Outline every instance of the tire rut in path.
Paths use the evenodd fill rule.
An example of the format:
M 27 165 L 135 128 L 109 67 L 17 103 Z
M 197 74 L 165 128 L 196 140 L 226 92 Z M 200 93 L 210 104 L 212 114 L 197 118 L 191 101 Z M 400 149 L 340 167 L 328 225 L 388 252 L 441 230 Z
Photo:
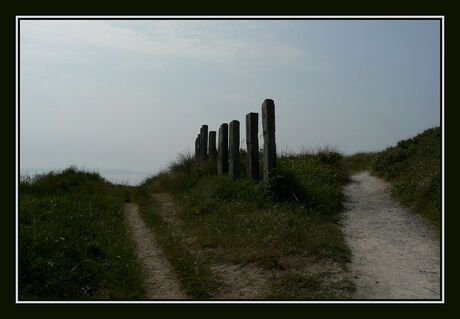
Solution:
M 129 231 L 132 238 L 136 246 L 136 252 L 142 267 L 146 292 L 146 298 L 154 300 L 173 299 L 187 299 L 187 297 L 182 291 L 176 276 L 174 270 L 167 260 L 162 250 L 156 241 L 151 231 L 145 224 L 139 214 L 137 205 L 133 203 L 126 203 L 124 209 Z
M 350 269 L 354 276 L 357 289 L 354 299 L 440 299 L 440 242 L 428 225 L 418 216 L 408 212 L 391 198 L 391 186 L 383 180 L 370 176 L 368 172 L 362 172 L 352 176 L 351 181 L 344 189 L 346 199 L 343 217 L 345 239 L 352 252 L 352 261 Z

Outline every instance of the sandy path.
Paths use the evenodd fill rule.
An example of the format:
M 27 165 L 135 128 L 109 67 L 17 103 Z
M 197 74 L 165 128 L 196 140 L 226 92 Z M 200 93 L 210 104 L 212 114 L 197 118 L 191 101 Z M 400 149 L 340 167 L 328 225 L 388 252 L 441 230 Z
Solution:
M 362 172 L 352 176 L 352 181 L 344 189 L 346 199 L 343 217 L 345 239 L 353 254 L 351 268 L 357 288 L 354 298 L 359 299 L 440 299 L 440 242 L 431 229 L 417 216 L 408 212 L 390 198 L 390 184 L 371 176 L 366 172 Z
M 125 206 L 125 214 L 130 234 L 136 245 L 136 252 L 140 260 L 143 271 L 146 289 L 146 295 L 147 299 L 187 299 L 186 295 L 181 290 L 177 278 L 173 269 L 165 257 L 160 247 L 157 243 L 151 232 L 147 227 L 139 215 L 137 205 L 133 203 L 127 203 Z

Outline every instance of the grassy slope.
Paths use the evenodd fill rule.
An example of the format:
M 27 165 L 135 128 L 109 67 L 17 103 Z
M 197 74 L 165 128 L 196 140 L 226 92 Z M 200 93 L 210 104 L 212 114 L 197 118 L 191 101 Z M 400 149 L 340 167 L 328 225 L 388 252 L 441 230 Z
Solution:
M 139 189 L 141 214 L 153 227 L 159 229 L 160 217 L 151 217 L 155 210 L 149 194 L 156 191 L 166 191 L 174 195 L 184 208 L 179 214 L 184 225 L 182 230 L 197 239 L 196 247 L 174 252 L 174 248 L 164 246 L 169 253 L 172 264 L 184 270 L 179 271 L 184 286 L 196 287 L 199 281 L 195 270 L 187 260 L 192 256 L 202 268 L 200 272 L 208 274 L 200 289 L 200 296 L 206 298 L 212 296 L 216 280 L 209 271 L 211 264 L 224 263 L 233 263 L 242 264 L 254 262 L 262 267 L 276 268 L 281 257 L 293 255 L 332 260 L 343 265 L 349 260 L 350 252 L 344 243 L 341 231 L 337 223 L 342 201 L 341 185 L 347 180 L 342 165 L 342 155 L 326 150 L 315 154 L 286 155 L 279 158 L 277 173 L 268 185 L 262 182 L 255 182 L 245 177 L 245 152 L 241 151 L 242 177 L 234 181 L 227 176 L 215 176 L 215 163 L 196 163 L 191 156 L 184 155 L 171 165 L 169 170 L 145 181 Z M 297 291 L 295 298 L 304 299 L 333 298 L 344 292 L 327 289 L 321 285 L 322 277 L 314 278 L 315 286 L 305 286 L 305 281 L 311 281 L 311 274 L 304 273 L 273 278 L 271 289 L 266 294 L 266 298 L 284 299 L 294 297 L 288 294 L 279 294 L 280 291 Z M 198 256 L 191 253 L 194 248 L 206 252 Z M 341 289 L 348 291 L 354 287 L 346 282 Z M 177 246 L 186 247 L 186 243 L 182 242 Z
M 143 298 L 143 289 L 141 283 L 140 270 L 135 260 L 134 248 L 129 239 L 124 223 L 122 207 L 126 192 L 123 186 L 116 186 L 107 182 L 97 174 L 81 172 L 71 168 L 57 174 L 53 173 L 39 176 L 34 179 L 19 183 L 19 300 L 79 300 L 102 299 L 134 299 Z
M 441 193 L 441 131 L 439 127 L 428 129 L 428 130 L 410 139 L 400 141 L 396 146 L 388 148 L 382 152 L 378 153 L 372 163 L 372 171 L 379 176 L 392 181 L 393 185 L 391 194 L 405 206 L 424 217 L 439 229 L 440 223 Z
M 440 226 L 441 192 L 441 131 L 439 127 L 435 127 L 427 130 L 410 139 L 400 141 L 394 146 L 377 153 L 359 153 L 346 158 L 346 165 L 350 170 L 355 171 L 363 169 L 369 169 L 371 173 L 392 182 L 392 196 L 412 211 L 421 215 L 439 230 Z

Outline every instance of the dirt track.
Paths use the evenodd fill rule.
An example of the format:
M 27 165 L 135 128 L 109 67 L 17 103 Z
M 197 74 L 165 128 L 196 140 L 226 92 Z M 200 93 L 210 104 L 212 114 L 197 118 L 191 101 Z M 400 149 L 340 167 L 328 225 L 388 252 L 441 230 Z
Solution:
M 362 172 L 352 176 L 352 182 L 347 185 L 344 190 L 346 198 L 343 220 L 346 241 L 353 253 L 351 269 L 357 288 L 354 298 L 359 299 L 440 299 L 440 241 L 420 217 L 408 212 L 390 198 L 390 184 L 371 176 L 366 172 Z
M 157 243 L 151 232 L 147 227 L 139 215 L 137 205 L 132 203 L 125 204 L 125 213 L 129 231 L 132 238 L 136 245 L 136 252 L 140 261 L 143 271 L 147 299 L 157 300 L 170 299 L 187 299 L 186 295 L 182 292 L 174 271 L 170 264 L 166 259 L 161 249 Z

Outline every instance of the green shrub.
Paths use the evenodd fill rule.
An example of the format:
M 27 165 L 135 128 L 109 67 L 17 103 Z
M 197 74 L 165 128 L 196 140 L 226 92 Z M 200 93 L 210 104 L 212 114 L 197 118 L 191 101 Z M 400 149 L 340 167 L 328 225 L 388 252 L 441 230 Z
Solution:
M 326 150 L 313 154 L 303 153 L 305 154 L 283 156 L 278 159 L 278 167 L 272 182 L 275 197 L 281 200 L 295 200 L 300 202 L 309 208 L 316 209 L 324 214 L 330 214 L 336 212 L 341 209 L 343 198 L 341 187 L 347 180 L 347 176 L 343 168 L 343 156 L 337 152 Z

